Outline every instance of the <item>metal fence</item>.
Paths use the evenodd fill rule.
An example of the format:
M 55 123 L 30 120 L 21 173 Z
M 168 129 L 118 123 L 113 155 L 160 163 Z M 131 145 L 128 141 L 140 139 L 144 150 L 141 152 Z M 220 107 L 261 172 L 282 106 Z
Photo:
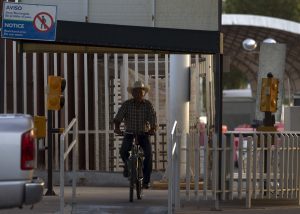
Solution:
M 59 75 L 66 79 L 65 100 L 65 105 L 61 111 L 54 113 L 55 128 L 67 126 L 72 118 L 76 117 L 78 124 L 78 146 L 77 167 L 81 170 L 112 171 L 120 171 L 123 164 L 119 156 L 119 151 L 121 139 L 113 135 L 113 125 L 112 120 L 121 103 L 130 96 L 127 91 L 127 86 L 137 79 L 142 80 L 152 88 L 147 96 L 152 102 L 158 115 L 159 128 L 156 136 L 151 139 L 153 146 L 153 170 L 164 170 L 167 166 L 167 120 L 169 84 L 169 54 L 128 54 L 106 53 L 31 53 L 19 52 L 18 43 L 7 40 L 2 40 L 4 49 L 3 67 L 0 78 L 2 90 L 0 90 L 0 113 L 25 113 L 33 115 L 47 115 L 47 75 Z M 47 139 L 38 142 L 37 160 L 37 167 L 41 169 L 47 168 L 48 158 L 45 149 L 48 145 Z M 205 57 L 194 55 L 190 58 L 199 75 L 203 77 L 210 66 Z M 59 170 L 59 138 L 56 134 L 53 145 L 53 170 Z M 66 170 L 71 169 L 71 160 L 67 159 L 66 164 Z M 66 142 L 71 143 L 67 135 Z
M 246 208 L 250 208 L 252 199 L 280 199 L 297 200 L 300 206 L 300 132 L 228 132 L 222 135 L 222 144 L 219 145 L 216 136 L 208 137 L 205 133 L 191 132 L 188 135 L 188 149 L 180 151 L 180 135 L 172 138 L 177 140 L 177 146 L 173 147 L 172 154 L 178 154 L 181 152 L 187 152 L 186 169 L 186 176 L 183 178 L 172 178 L 173 185 L 179 185 L 178 180 L 185 180 L 186 186 L 181 192 L 177 191 L 177 196 L 169 197 L 169 203 L 173 204 L 173 209 L 180 207 L 180 200 L 189 200 L 194 199 L 196 203 L 200 200 L 229 200 L 244 199 Z M 180 157 L 169 159 L 174 166 L 178 171 Z M 184 197 L 180 197 L 180 194 L 186 193 Z M 179 176 L 180 172 L 174 175 Z M 170 143 L 174 146 L 174 141 Z

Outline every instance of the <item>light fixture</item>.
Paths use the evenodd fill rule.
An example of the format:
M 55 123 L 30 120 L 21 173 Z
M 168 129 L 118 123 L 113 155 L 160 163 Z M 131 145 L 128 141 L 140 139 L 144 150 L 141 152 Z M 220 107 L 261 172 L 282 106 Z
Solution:
M 257 45 L 257 43 L 254 39 L 250 38 L 248 38 L 244 40 L 242 44 L 243 48 L 248 51 L 252 51 L 256 49 Z
M 263 40 L 263 43 L 273 44 L 277 43 L 276 40 L 275 40 L 272 38 L 267 38 Z

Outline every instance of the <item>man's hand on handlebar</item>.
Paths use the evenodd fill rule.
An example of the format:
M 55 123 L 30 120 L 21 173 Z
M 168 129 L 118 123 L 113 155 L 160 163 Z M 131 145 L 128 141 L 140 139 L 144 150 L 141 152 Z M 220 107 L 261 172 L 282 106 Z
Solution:
M 154 135 L 156 131 L 156 129 L 155 128 L 151 128 L 148 132 L 149 135 Z
M 124 134 L 123 131 L 122 131 L 119 129 L 115 129 L 114 132 L 115 133 L 118 135 L 123 135 Z

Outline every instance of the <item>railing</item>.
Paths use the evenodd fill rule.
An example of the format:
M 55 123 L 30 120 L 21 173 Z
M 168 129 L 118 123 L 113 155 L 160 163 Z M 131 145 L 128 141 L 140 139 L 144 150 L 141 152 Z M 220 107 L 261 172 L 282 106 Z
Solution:
M 176 132 L 177 126 L 177 121 L 175 121 L 172 128 L 171 135 L 171 141 L 168 145 L 168 169 L 167 167 L 168 173 L 168 213 L 170 214 L 174 213 L 174 209 L 180 207 L 180 203 L 179 205 L 180 199 L 180 186 L 179 162 L 179 151 L 180 147 L 178 139 L 177 130 Z
M 75 202 L 76 192 L 76 170 L 75 172 L 76 164 L 76 159 L 77 147 L 76 145 L 78 141 L 78 127 L 77 120 L 78 119 L 74 118 L 73 119 L 68 126 L 61 135 L 60 138 L 60 213 L 63 214 L 64 212 L 64 177 L 65 163 L 64 165 L 65 160 L 72 149 L 72 204 L 76 203 Z M 68 147 L 66 151 L 65 150 L 65 140 L 66 136 L 71 129 L 73 126 L 73 140 L 69 146 Z
M 172 131 L 171 137 L 172 141 L 169 145 L 168 161 L 169 179 L 169 199 L 168 203 L 169 213 L 173 213 L 175 209 L 180 208 L 181 203 L 178 191 L 180 191 L 179 187 L 179 154 L 186 152 L 186 175 L 185 180 L 186 184 L 185 193 L 185 201 L 194 199 L 196 205 L 201 200 L 237 200 L 244 199 L 246 208 L 251 208 L 252 199 L 280 199 L 297 200 L 300 206 L 300 132 L 228 132 L 222 136 L 222 144 L 220 148 L 215 135 L 209 137 L 198 132 L 191 131 L 188 135 L 187 149 L 181 151 L 178 144 L 181 134 Z

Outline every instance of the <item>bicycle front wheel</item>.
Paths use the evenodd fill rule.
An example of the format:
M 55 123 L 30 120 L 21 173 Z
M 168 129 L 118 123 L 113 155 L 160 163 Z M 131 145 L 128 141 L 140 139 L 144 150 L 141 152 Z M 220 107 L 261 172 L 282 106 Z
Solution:
M 130 184 L 129 183 L 130 188 L 129 195 L 129 201 L 132 202 L 133 202 L 134 186 L 135 186 L 136 176 L 136 167 L 135 160 L 131 159 L 133 160 L 130 160 L 130 167 L 129 165 L 130 170 L 130 174 L 129 178 Z
M 142 165 L 142 161 L 139 157 L 137 167 L 136 185 L 137 199 L 141 200 L 143 195 L 143 178 Z

